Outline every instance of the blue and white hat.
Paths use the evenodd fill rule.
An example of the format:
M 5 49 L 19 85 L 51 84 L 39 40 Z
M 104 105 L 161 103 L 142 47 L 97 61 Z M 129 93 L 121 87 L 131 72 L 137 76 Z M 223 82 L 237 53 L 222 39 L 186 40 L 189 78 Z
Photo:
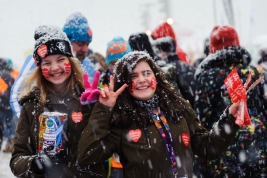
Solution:
M 80 41 L 89 42 L 89 44 L 92 40 L 92 31 L 89 26 L 88 23 L 87 19 L 81 13 L 77 12 L 72 14 L 67 18 L 67 19 L 63 28 L 63 30 L 67 35 L 68 39 L 69 37 L 70 42 L 76 42 Z
M 111 61 L 116 60 L 121 58 L 126 54 L 132 51 L 130 45 L 121 37 L 115 37 L 108 43 L 106 53 L 106 62 L 108 65 Z

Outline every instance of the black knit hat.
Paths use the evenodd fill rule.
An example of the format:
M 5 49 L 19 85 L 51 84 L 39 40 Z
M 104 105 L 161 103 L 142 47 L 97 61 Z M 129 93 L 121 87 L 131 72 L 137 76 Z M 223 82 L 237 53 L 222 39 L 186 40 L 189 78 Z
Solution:
M 41 64 L 42 59 L 46 57 L 47 56 L 54 54 L 61 54 L 65 55 L 69 57 L 73 57 L 72 52 L 72 50 L 70 42 L 66 35 L 59 27 L 55 26 L 54 26 L 43 25 L 36 28 L 34 37 L 36 41 L 35 40 L 35 45 L 33 55 L 35 62 L 37 66 Z

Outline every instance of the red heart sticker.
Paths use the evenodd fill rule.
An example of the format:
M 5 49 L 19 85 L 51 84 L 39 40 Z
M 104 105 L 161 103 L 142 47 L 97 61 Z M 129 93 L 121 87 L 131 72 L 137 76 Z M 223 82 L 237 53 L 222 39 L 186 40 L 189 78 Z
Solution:
M 64 63 L 65 73 L 68 74 L 70 73 L 71 69 L 71 64 L 69 63 Z
M 190 138 L 188 134 L 184 133 L 182 135 L 182 141 L 186 147 L 187 146 L 189 145 Z
M 129 136 L 131 139 L 132 140 L 135 142 L 137 142 L 141 136 L 141 130 L 139 129 L 135 129 L 137 130 L 130 130 L 129 132 Z
M 133 80 L 132 82 L 132 86 L 130 92 L 133 93 L 136 87 L 135 83 L 134 82 Z
M 47 79 L 50 77 L 50 73 L 48 69 L 46 68 L 42 68 L 42 72 L 43 76 Z
M 83 121 L 82 120 L 82 113 L 80 112 L 73 112 L 72 115 L 72 120 L 76 123 Z
M 155 77 L 154 76 L 151 80 L 150 86 L 152 90 L 155 90 L 157 85 L 157 82 Z
M 37 54 L 41 57 L 44 58 L 46 56 L 47 52 L 48 49 L 46 45 L 44 45 L 40 46 L 37 50 Z
M 93 30 L 89 29 L 88 28 L 87 33 L 89 36 L 90 37 L 92 37 L 92 31 Z

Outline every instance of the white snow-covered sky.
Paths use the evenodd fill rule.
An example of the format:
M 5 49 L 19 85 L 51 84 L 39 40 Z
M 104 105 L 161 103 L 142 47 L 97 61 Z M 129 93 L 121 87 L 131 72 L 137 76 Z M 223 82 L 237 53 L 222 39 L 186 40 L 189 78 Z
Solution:
M 216 25 L 229 24 L 224 11 L 222 0 L 130 0 L 47 0 L 43 1 L 37 0 L 0 0 L 0 57 L 8 58 L 12 59 L 15 68 L 19 69 L 22 65 L 27 55 L 33 49 L 34 41 L 33 37 L 35 28 L 40 25 L 56 25 L 62 28 L 68 16 L 74 12 L 80 12 L 87 17 L 90 26 L 93 32 L 93 40 L 89 47 L 95 52 L 99 52 L 105 56 L 106 45 L 114 36 L 122 36 L 126 41 L 131 34 L 148 30 L 154 30 L 158 25 L 160 20 L 165 20 L 169 17 L 172 17 L 174 21 L 173 26 L 180 45 L 192 58 L 196 58 L 198 54 L 202 52 L 201 48 L 206 37 L 208 37 L 212 29 Z M 267 5 L 267 0 L 236 0 L 232 2 L 233 4 L 235 27 L 239 34 L 241 45 L 250 47 L 251 44 L 258 40 L 259 36 L 267 34 L 267 23 L 265 23 L 267 15 L 266 9 Z M 162 9 L 165 1 L 169 3 L 168 13 L 165 13 Z

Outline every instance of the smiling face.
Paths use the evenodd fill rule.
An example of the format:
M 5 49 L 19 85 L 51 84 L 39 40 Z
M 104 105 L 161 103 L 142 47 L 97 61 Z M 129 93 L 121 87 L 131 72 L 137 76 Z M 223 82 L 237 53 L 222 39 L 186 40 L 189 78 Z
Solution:
M 54 55 L 50 55 L 46 57 L 42 60 L 41 65 L 42 73 L 45 78 L 52 83 L 56 90 L 59 91 L 64 88 L 67 84 L 67 80 L 70 76 L 71 74 L 71 67 L 69 59 L 65 56 L 60 54 L 56 54 Z
M 144 61 L 139 61 L 133 70 L 132 77 L 132 87 L 130 93 L 133 97 L 139 100 L 147 100 L 151 98 L 154 95 L 156 87 L 156 81 L 155 76 L 152 70 L 148 64 L 148 63 Z

